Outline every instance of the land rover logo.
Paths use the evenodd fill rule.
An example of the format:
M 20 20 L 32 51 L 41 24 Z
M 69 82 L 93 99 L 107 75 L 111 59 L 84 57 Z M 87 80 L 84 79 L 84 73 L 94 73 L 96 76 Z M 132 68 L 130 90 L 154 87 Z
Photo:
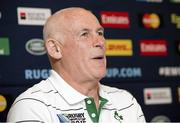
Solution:
M 25 48 L 26 46 L 26 49 L 30 54 L 35 55 L 44 55 L 46 52 L 44 45 L 44 41 L 41 39 L 32 39 L 27 42 Z
M 167 123 L 171 122 L 169 118 L 167 116 L 161 115 L 157 115 L 159 116 L 155 116 L 151 121 L 153 123 L 159 123 L 157 122 L 161 123 L 165 123 L 169 122 Z

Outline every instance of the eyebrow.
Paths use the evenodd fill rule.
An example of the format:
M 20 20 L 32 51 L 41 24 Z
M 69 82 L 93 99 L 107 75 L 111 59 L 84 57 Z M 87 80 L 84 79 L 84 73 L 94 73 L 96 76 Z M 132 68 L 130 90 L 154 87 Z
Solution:
M 98 31 L 104 31 L 104 29 L 105 28 L 101 27 L 96 30 Z
M 97 33 L 99 31 L 104 31 L 104 28 L 102 27 L 98 27 L 100 28 L 96 29 Z M 85 28 L 80 31 L 90 31 L 90 29 L 86 28 Z

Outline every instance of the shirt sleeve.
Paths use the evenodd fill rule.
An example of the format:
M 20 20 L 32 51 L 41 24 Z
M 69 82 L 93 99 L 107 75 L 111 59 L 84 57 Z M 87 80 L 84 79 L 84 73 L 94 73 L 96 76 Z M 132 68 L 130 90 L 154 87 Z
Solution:
M 37 99 L 29 98 L 25 98 L 20 100 L 19 100 L 14 103 L 11 108 L 8 114 L 7 118 L 7 122 L 19 123 L 23 122 L 21 123 L 50 123 L 52 122 L 51 119 L 47 106 L 41 101 Z
M 141 107 L 135 98 L 133 98 L 133 100 L 137 114 L 136 117 L 137 115 L 137 123 L 146 123 L 145 117 L 141 108 Z

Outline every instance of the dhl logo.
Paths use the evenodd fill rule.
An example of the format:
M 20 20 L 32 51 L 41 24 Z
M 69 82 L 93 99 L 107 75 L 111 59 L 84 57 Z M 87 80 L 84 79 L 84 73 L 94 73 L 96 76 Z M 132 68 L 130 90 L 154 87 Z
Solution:
M 132 41 L 129 39 L 110 39 L 106 40 L 106 56 L 132 56 L 133 54 L 132 45 Z

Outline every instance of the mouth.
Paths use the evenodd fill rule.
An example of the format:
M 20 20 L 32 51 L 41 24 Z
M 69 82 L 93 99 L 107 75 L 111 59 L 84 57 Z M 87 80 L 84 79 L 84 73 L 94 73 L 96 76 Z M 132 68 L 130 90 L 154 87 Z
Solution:
M 92 58 L 95 60 L 100 60 L 104 59 L 104 56 L 98 56 L 96 57 Z

